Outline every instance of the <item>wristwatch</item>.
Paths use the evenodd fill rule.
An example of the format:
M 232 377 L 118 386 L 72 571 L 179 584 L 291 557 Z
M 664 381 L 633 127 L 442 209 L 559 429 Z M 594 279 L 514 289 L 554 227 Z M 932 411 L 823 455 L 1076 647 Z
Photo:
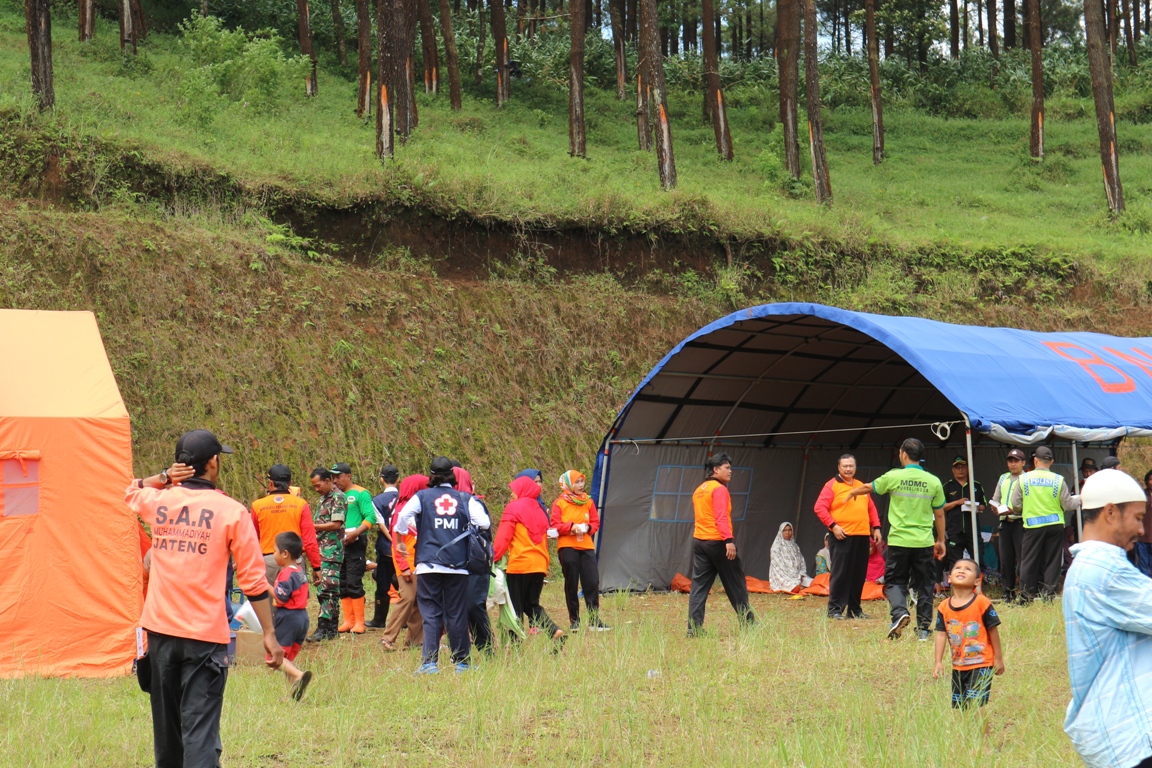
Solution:
M 163 481 L 165 486 L 171 484 L 168 474 L 166 469 L 160 472 L 159 475 Z

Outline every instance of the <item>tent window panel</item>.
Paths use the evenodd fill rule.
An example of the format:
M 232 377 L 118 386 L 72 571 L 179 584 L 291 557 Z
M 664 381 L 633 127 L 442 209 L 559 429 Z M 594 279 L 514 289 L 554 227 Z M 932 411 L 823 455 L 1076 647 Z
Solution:
M 39 510 L 39 460 L 0 460 L 0 517 L 18 517 L 36 515 Z
M 657 468 L 650 509 L 650 520 L 655 522 L 678 523 L 693 523 L 695 518 L 692 500 L 692 495 L 701 482 L 701 466 L 662 465 Z M 732 518 L 734 522 L 745 520 L 750 496 L 753 474 L 752 467 L 733 467 L 733 475 L 728 487 L 732 503 Z

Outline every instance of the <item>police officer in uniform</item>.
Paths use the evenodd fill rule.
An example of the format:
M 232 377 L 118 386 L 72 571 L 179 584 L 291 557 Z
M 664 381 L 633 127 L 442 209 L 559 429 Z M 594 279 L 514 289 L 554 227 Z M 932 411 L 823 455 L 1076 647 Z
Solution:
M 1002 582 L 1005 590 L 1006 603 L 1014 603 L 1018 598 L 1018 583 L 1017 570 L 1021 560 L 1023 533 L 1023 528 L 1019 508 L 1011 509 L 1010 504 L 1014 491 L 1019 486 L 1026 458 L 1024 452 L 1018 448 L 1012 448 L 1006 458 L 1008 471 L 1001 475 L 996 484 L 991 501 L 993 507 L 999 517 L 999 553 Z
M 1049 446 L 1038 446 L 1033 453 L 1035 469 L 1022 475 L 1019 483 L 1013 490 L 1009 506 L 1014 509 L 1020 509 L 1024 528 L 1020 572 L 1021 599 L 1025 604 L 1036 598 L 1037 590 L 1046 601 L 1054 598 L 1059 580 L 1064 549 L 1065 513 L 1077 510 L 1077 502 L 1073 499 L 1063 476 L 1051 471 L 1055 456 Z

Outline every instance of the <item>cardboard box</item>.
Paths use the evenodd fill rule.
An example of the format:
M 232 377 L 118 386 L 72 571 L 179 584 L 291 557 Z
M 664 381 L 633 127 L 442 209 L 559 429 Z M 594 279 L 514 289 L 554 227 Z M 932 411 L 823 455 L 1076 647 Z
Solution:
M 262 634 L 241 629 L 235 633 L 235 640 L 234 665 L 257 666 L 264 666 L 266 653 L 264 647 Z

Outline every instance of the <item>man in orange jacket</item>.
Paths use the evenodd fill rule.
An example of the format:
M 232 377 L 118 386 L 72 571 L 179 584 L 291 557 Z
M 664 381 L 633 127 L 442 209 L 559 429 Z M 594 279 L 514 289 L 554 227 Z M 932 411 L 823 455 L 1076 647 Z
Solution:
M 878 544 L 882 541 L 878 512 L 870 495 L 848 498 L 849 491 L 863 483 L 855 478 L 857 464 L 854 455 L 844 454 L 838 461 L 838 475 L 827 482 L 815 503 L 814 512 L 833 535 L 829 538 L 830 570 L 828 617 L 834 619 L 843 619 L 846 608 L 848 618 L 867 618 L 861 610 L 861 596 L 865 581 L 870 553 L 869 542 L 870 538 Z
M 141 686 L 150 694 L 154 736 L 154 755 L 157 768 L 209 768 L 220 765 L 220 719 L 227 676 L 229 631 L 223 592 L 230 559 L 235 563 L 237 583 L 249 599 L 263 629 L 263 642 L 270 668 L 280 668 L 285 653 L 275 638 L 264 565 L 258 541 L 245 507 L 216 489 L 221 455 L 232 452 L 205 429 L 185 433 L 177 443 L 175 464 L 168 470 L 141 480 L 134 480 L 125 493 L 125 504 L 151 528 L 153 538 L 148 592 L 140 622 L 148 637 L 147 655 L 137 663 Z
M 252 503 L 251 518 L 259 539 L 265 563 L 267 580 L 274 587 L 281 568 L 276 562 L 276 537 L 283 532 L 293 532 L 301 537 L 305 554 L 314 572 L 319 570 L 321 562 L 311 510 L 306 500 L 290 493 L 291 471 L 286 465 L 276 464 L 271 467 L 266 475 L 268 495 Z
M 689 601 L 689 638 L 702 633 L 707 597 L 718 574 L 725 591 L 741 622 L 745 624 L 755 624 L 755 617 L 750 607 L 746 579 L 734 542 L 731 519 L 731 500 L 727 487 L 732 477 L 731 459 L 724 452 L 708 458 L 706 465 L 707 479 L 693 494 L 695 525 L 692 549 L 693 559 L 692 583 Z

